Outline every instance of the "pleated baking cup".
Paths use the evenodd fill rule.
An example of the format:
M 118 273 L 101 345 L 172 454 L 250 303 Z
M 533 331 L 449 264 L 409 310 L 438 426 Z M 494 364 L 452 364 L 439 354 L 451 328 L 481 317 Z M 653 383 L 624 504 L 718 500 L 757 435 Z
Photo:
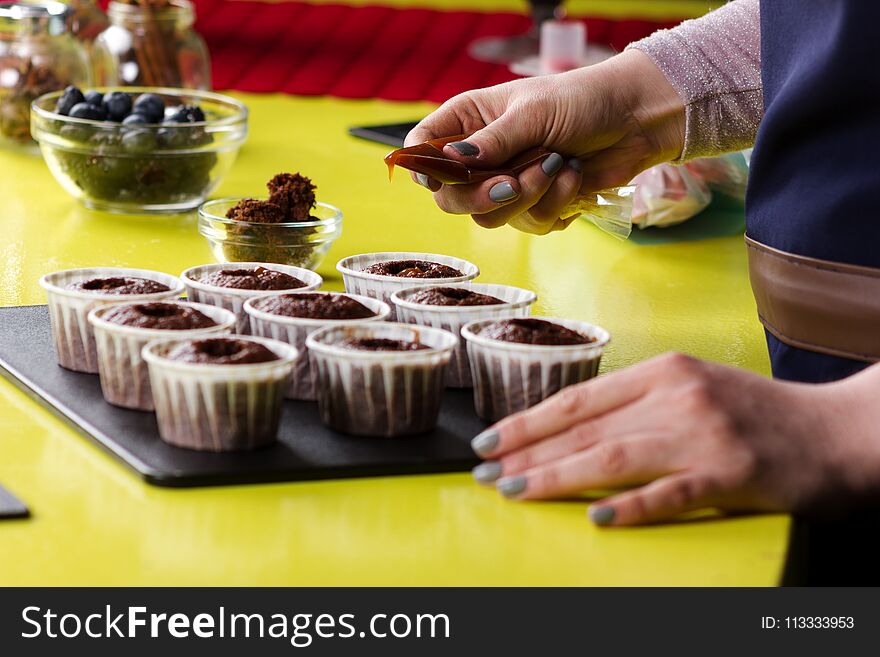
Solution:
M 112 310 L 139 304 L 143 302 L 126 302 L 98 307 L 91 310 L 87 318 L 95 334 L 100 381 L 104 398 L 108 403 L 125 408 L 148 411 L 154 410 L 147 365 L 141 355 L 142 347 L 153 341 L 203 338 L 233 332 L 237 317 L 231 312 L 220 307 L 183 301 L 164 301 L 170 304 L 196 309 L 214 321 L 216 326 L 182 330 L 147 328 L 128 326 L 108 321 L 103 317 Z
M 430 287 L 452 287 L 465 289 L 477 293 L 492 296 L 502 300 L 503 304 L 471 306 L 442 306 L 417 303 L 410 300 L 413 295 L 425 289 L 425 287 L 408 288 L 393 293 L 391 299 L 397 310 L 398 320 L 405 323 L 441 328 L 459 336 L 462 327 L 470 322 L 482 319 L 497 319 L 528 316 L 537 297 L 535 292 L 511 286 L 496 284 L 483 284 L 468 282 L 451 285 L 435 285 Z M 459 343 L 453 353 L 447 371 L 446 386 L 460 388 L 473 387 L 466 346 L 463 340 L 459 339 Z
M 412 252 L 377 252 L 350 256 L 338 262 L 336 268 L 342 275 L 346 292 L 377 298 L 391 305 L 391 320 L 397 320 L 395 308 L 391 303 L 391 295 L 395 292 L 409 288 L 466 282 L 478 277 L 480 270 L 476 265 L 460 258 L 439 254 Z M 365 268 L 377 263 L 398 260 L 423 260 L 443 264 L 463 272 L 464 276 L 445 278 L 411 278 L 380 275 L 364 272 Z
M 367 436 L 400 436 L 421 433 L 433 429 L 436 425 L 443 394 L 446 367 L 457 342 L 456 336 L 444 330 L 396 323 L 372 322 L 349 326 L 337 326 L 321 329 L 309 335 L 306 342 L 316 380 L 317 398 L 322 421 L 331 428 L 344 433 Z M 420 342 L 430 348 L 411 351 L 370 351 L 345 348 L 339 343 L 350 338 L 374 338 Z
M 244 305 L 244 310 L 249 318 L 251 333 L 257 336 L 275 339 L 293 345 L 300 353 L 294 369 L 286 396 L 291 399 L 304 400 L 316 400 L 314 377 L 305 344 L 307 336 L 311 333 L 324 327 L 345 326 L 366 322 L 384 321 L 390 315 L 390 307 L 382 301 L 368 297 L 353 294 L 330 292 L 293 292 L 248 299 Z M 317 294 L 354 299 L 376 313 L 374 317 L 341 320 L 294 317 L 269 313 L 260 309 L 274 297 L 294 296 L 298 294 Z
M 194 450 L 217 452 L 250 450 L 276 442 L 284 394 L 297 354 L 296 349 L 286 343 L 257 337 L 235 335 L 234 339 L 262 344 L 278 356 L 279 360 L 247 364 L 188 363 L 166 358 L 169 352 L 189 340 L 150 342 L 142 349 L 142 357 L 147 363 L 160 434 L 163 441 L 176 446 Z
M 236 334 L 249 334 L 248 318 L 243 309 L 244 302 L 249 298 L 276 294 L 280 292 L 307 291 L 319 289 L 323 282 L 322 277 L 314 271 L 294 266 L 259 262 L 229 262 L 196 266 L 185 270 L 180 276 L 189 299 L 196 302 L 219 306 L 235 313 L 237 317 Z M 206 284 L 198 280 L 219 271 L 224 270 L 253 269 L 258 267 L 281 272 L 303 281 L 306 286 L 287 290 L 258 290 L 224 287 Z
M 477 415 L 483 419 L 492 422 L 535 405 L 567 386 L 596 377 L 604 348 L 611 337 L 605 329 L 584 322 L 546 317 L 534 317 L 564 326 L 594 339 L 591 343 L 579 345 L 538 345 L 509 342 L 481 337 L 478 332 L 496 320 L 477 320 L 464 326 L 460 332 L 466 343 L 474 385 L 474 398 Z
M 52 336 L 58 365 L 77 372 L 98 373 L 98 359 L 93 331 L 86 317 L 93 308 L 106 304 L 128 301 L 148 302 L 172 299 L 180 296 L 185 288 L 176 276 L 152 270 L 129 268 L 94 267 L 58 271 L 42 276 L 38 282 L 46 291 Z M 169 291 L 146 294 L 111 294 L 94 291 L 71 290 L 66 287 L 71 284 L 96 278 L 110 278 L 115 277 L 130 277 L 147 279 L 169 286 Z

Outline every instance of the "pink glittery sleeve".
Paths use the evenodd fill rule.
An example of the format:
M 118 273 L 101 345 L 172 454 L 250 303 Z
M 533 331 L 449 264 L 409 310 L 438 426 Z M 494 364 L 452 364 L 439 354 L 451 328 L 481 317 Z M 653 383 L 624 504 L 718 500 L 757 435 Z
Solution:
M 659 31 L 629 46 L 645 53 L 653 60 L 686 103 L 686 123 L 685 142 L 680 161 L 742 149 L 752 146 L 763 111 L 763 100 L 760 70 L 760 31 L 759 0 L 735 0 L 701 18 L 686 21 L 672 29 Z

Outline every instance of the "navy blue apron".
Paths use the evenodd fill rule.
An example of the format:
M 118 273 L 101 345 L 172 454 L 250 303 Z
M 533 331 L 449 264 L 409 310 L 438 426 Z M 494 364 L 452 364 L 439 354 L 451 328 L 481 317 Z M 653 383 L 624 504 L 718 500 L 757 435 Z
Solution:
M 747 201 L 747 233 L 757 241 L 784 251 L 820 259 L 880 268 L 880 71 L 880 2 L 861 0 L 761 0 L 762 66 L 765 113 L 755 144 Z M 867 366 L 863 363 L 789 347 L 768 334 L 768 343 L 774 376 L 786 380 L 821 382 L 843 378 Z
M 821 259 L 880 268 L 880 44 L 880 3 L 872 0 L 761 0 L 762 64 L 765 115 L 756 140 L 747 199 L 747 232 L 753 239 L 784 251 Z M 862 510 L 856 515 L 830 522 L 795 521 L 785 583 L 834 584 L 865 584 L 878 582 L 876 511 Z M 822 382 L 844 378 L 866 367 L 864 363 L 789 347 L 768 333 L 767 338 L 774 377 L 805 382 Z

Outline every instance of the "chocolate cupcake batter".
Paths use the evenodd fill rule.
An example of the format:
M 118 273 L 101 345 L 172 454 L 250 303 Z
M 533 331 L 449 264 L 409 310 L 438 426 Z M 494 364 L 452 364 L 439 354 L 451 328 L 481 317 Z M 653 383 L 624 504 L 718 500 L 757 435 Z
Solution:
M 452 267 L 431 261 L 417 260 L 398 260 L 375 263 L 362 270 L 366 273 L 387 276 L 409 278 L 451 278 L 463 276 L 462 272 Z
M 286 273 L 261 267 L 246 269 L 225 269 L 214 272 L 200 278 L 199 282 L 209 285 L 228 288 L 256 290 L 284 290 L 305 287 L 306 283 Z
M 350 338 L 340 342 L 339 346 L 347 349 L 367 351 L 412 351 L 430 349 L 427 345 L 417 342 L 402 340 L 397 340 L 382 338 Z
M 358 301 L 342 295 L 330 294 L 294 294 L 268 297 L 258 301 L 253 305 L 260 311 L 276 315 L 293 317 L 334 320 L 349 320 L 375 317 L 376 313 Z
M 587 344 L 595 341 L 595 339 L 549 321 L 531 318 L 515 318 L 513 319 L 499 320 L 483 328 L 479 333 L 481 337 L 508 342 L 539 345 L 570 345 Z
M 407 300 L 419 304 L 441 306 L 476 306 L 504 304 L 504 301 L 493 296 L 478 293 L 461 288 L 443 287 L 436 288 L 426 288 L 411 295 Z
M 176 361 L 203 364 L 232 365 L 262 363 L 280 359 L 277 355 L 262 344 L 233 338 L 211 338 L 203 340 L 193 340 L 178 345 L 167 354 L 167 358 Z
M 127 295 L 166 292 L 170 290 L 168 286 L 153 280 L 135 277 L 108 277 L 106 278 L 95 278 L 68 284 L 66 289 L 88 292 L 96 292 L 104 294 Z
M 195 308 L 180 304 L 153 302 L 155 303 L 135 304 L 114 308 L 106 312 L 103 316 L 103 320 L 116 324 L 141 328 L 171 330 L 188 330 L 206 328 L 218 325 L 214 320 Z

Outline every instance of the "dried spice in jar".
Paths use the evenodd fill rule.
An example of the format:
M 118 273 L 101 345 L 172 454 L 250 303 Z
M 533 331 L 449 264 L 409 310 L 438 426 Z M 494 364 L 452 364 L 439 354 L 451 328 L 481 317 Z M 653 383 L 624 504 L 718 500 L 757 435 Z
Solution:
M 109 19 L 99 5 L 93 0 L 64 0 L 71 10 L 67 20 L 70 33 L 89 50 L 92 44 L 99 34 L 109 26 Z
M 46 93 L 59 90 L 70 84 L 88 84 L 89 73 L 83 48 L 68 33 L 67 22 L 70 9 L 60 2 L 29 3 L 0 3 L 0 134 L 12 141 L 25 144 L 31 142 L 30 127 L 30 106 L 33 100 Z
M 117 0 L 109 4 L 108 15 L 111 25 L 95 39 L 92 56 L 97 84 L 105 86 L 115 85 L 211 89 L 210 59 L 205 42 L 192 27 L 195 19 L 195 7 L 187 0 Z

